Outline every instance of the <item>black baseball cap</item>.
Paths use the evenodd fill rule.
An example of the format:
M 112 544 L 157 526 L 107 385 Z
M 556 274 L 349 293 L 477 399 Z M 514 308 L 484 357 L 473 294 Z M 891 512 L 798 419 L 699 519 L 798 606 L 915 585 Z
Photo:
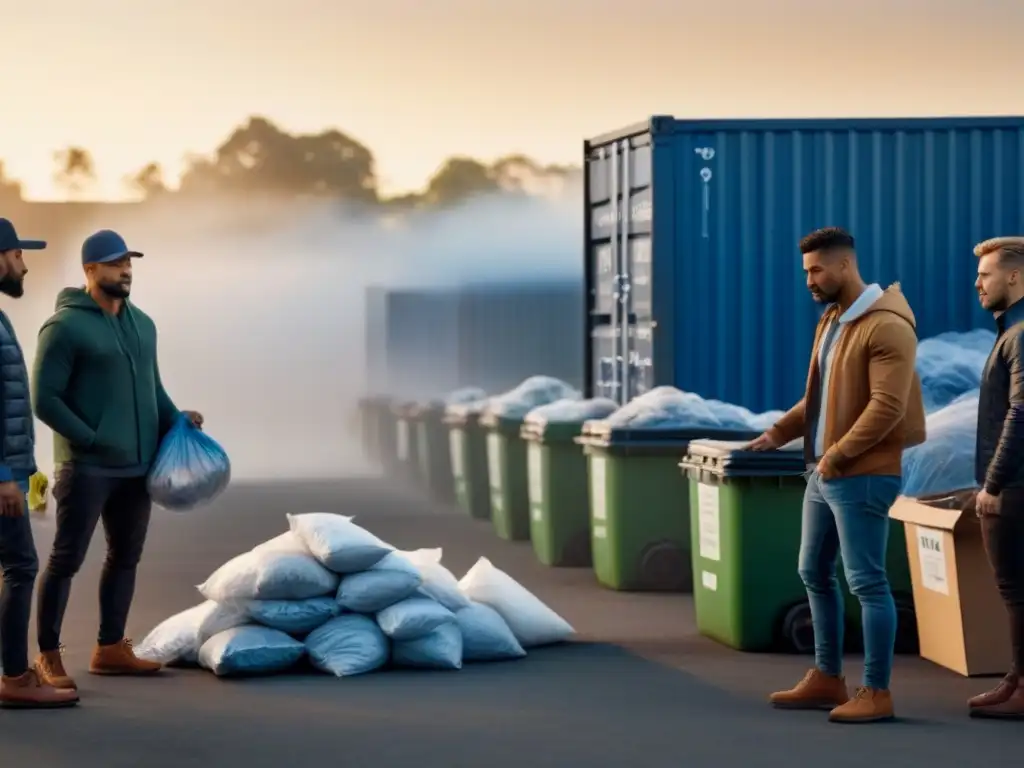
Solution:
M 129 249 L 123 237 L 111 230 L 100 230 L 87 238 L 83 243 L 81 254 L 83 264 L 98 263 L 107 263 L 127 257 L 140 258 L 144 255 L 140 252 Z
M 17 249 L 26 250 L 40 250 L 45 249 L 47 245 L 46 241 L 38 240 L 24 240 L 19 237 L 13 224 L 9 219 L 4 218 L 0 218 L 0 252 Z

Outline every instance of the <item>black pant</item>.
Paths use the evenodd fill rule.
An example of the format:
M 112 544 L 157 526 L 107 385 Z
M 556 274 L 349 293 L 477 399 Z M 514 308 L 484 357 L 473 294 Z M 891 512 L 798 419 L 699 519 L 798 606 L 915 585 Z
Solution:
M 99 643 L 107 646 L 123 639 L 128 614 L 134 594 L 137 567 L 142 554 L 150 517 L 151 503 L 144 477 L 119 478 L 86 474 L 70 465 L 63 465 L 57 470 L 53 493 L 56 503 L 57 528 L 52 551 L 39 588 L 37 614 L 39 647 L 43 652 L 59 649 L 61 628 L 71 588 L 71 581 L 82 565 L 98 521 L 102 518 L 107 544 L 107 553 L 101 573 L 99 593 L 100 613 Z
M 0 591 L 0 655 L 5 675 L 14 677 L 22 675 L 28 669 L 28 635 L 33 589 L 38 569 L 38 562 L 27 505 L 23 516 L 18 518 L 0 517 L 0 567 L 3 573 L 3 585 Z
M 987 515 L 982 518 L 982 531 L 988 558 L 994 570 L 997 586 L 1009 613 L 1013 662 L 1012 674 L 1024 676 L 1024 491 L 1009 488 L 1001 494 L 1000 514 L 996 515 Z

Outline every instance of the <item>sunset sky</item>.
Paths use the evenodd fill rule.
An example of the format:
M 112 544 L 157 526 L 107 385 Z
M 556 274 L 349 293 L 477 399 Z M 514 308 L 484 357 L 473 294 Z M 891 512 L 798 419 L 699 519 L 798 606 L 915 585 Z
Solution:
M 181 0 L 149 3 L 136 0 L 0 0 L 4 44 L 0 48 L 0 158 L 33 198 L 53 198 L 53 151 L 73 143 L 92 150 L 102 180 L 96 196 L 115 198 L 125 194 L 121 178 L 155 159 L 176 176 L 185 152 L 208 152 L 248 115 L 258 112 L 297 132 L 336 126 L 368 145 L 376 154 L 382 185 L 388 192 L 416 188 L 451 154 L 465 153 L 488 159 L 516 150 L 550 162 L 577 162 L 581 139 L 658 113 L 689 117 L 976 114 L 1024 114 L 1024 3 L 1007 0 L 861 0 L 833 6 L 808 0 L 617 0 Z

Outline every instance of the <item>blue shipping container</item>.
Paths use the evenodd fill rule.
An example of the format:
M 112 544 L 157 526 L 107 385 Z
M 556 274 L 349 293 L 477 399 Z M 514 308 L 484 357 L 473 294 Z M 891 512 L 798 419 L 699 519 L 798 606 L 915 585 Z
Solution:
M 374 286 L 366 289 L 365 340 L 367 392 L 414 400 L 440 396 L 459 386 L 457 336 L 458 311 L 457 302 L 450 291 L 422 289 L 399 289 Z
M 578 388 L 583 388 L 583 286 L 577 281 L 553 281 L 532 283 L 472 284 L 446 289 L 406 289 L 370 287 L 365 294 L 366 384 L 367 392 L 417 400 L 438 397 L 460 387 L 477 386 L 492 394 L 509 390 L 531 375 L 540 374 L 557 377 Z
M 917 317 L 919 338 L 991 325 L 991 318 L 980 309 L 973 287 L 977 263 L 971 251 L 977 242 L 995 236 L 1024 233 L 1024 117 L 988 118 L 775 120 L 680 120 L 660 115 L 647 122 L 584 142 L 585 268 L 588 324 L 584 391 L 624 402 L 656 386 L 669 385 L 760 411 L 787 407 L 801 397 L 818 310 L 806 290 L 798 241 L 806 233 L 824 226 L 842 226 L 855 235 L 863 278 L 884 285 L 899 281 Z

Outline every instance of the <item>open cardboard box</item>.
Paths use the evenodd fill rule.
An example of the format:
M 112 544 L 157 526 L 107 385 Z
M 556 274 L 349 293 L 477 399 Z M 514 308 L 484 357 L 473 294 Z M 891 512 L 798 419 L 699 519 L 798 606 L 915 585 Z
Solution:
M 904 522 L 912 581 L 921 657 L 966 676 L 1003 675 L 1011 659 L 1007 613 L 996 587 L 993 573 L 984 550 L 980 524 L 974 509 L 975 490 L 969 489 L 941 496 L 917 499 L 899 496 L 890 510 L 890 517 Z

